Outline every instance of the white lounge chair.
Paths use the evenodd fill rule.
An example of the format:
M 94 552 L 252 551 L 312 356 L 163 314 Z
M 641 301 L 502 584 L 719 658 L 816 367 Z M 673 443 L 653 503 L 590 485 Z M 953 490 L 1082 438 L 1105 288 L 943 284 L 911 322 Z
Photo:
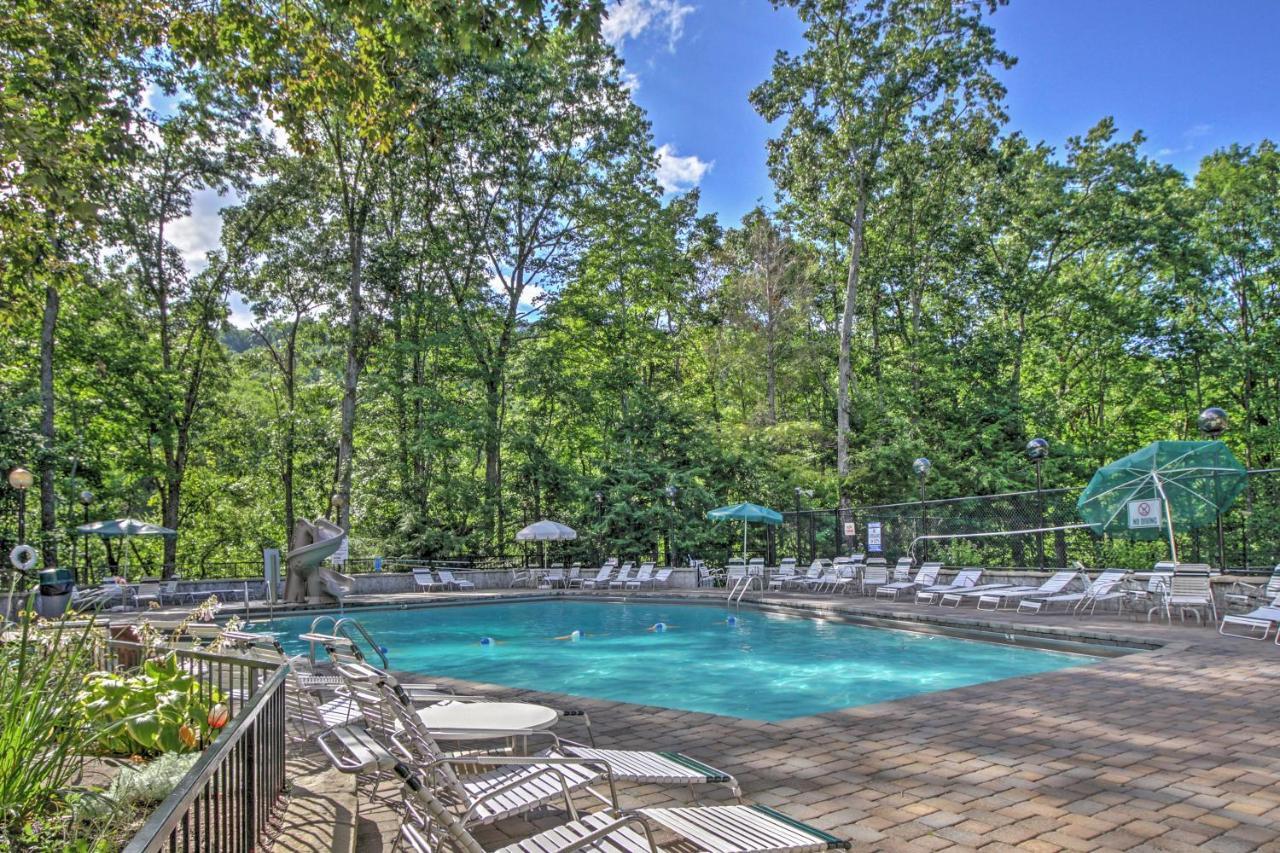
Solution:
M 930 586 L 936 583 L 937 577 L 942 567 L 942 563 L 935 562 L 923 564 L 914 579 L 906 581 L 896 581 L 879 586 L 876 591 L 876 598 L 888 598 L 896 601 L 899 594 L 904 592 L 908 593 L 917 588 Z
M 875 590 L 889 582 L 889 575 L 887 566 L 883 558 L 870 558 L 865 565 L 862 574 L 861 591 L 863 595 L 876 595 Z
M 804 589 L 819 581 L 823 574 L 824 570 L 824 566 L 821 560 L 815 559 L 811 564 L 803 576 L 797 575 L 784 580 L 782 585 L 782 589 L 791 588 Z
M 1265 640 L 1272 629 L 1280 624 L 1280 594 L 1269 605 L 1256 608 L 1244 614 L 1226 614 L 1222 618 L 1218 632 L 1223 636 L 1238 637 L 1256 640 Z M 1242 633 L 1235 632 L 1235 628 L 1243 629 Z M 1228 632 L 1228 626 L 1232 626 L 1233 630 Z M 1276 636 L 1280 639 L 1280 629 Z
M 1042 597 L 1027 597 L 1019 601 L 1017 613 L 1042 613 L 1053 608 L 1053 604 L 1069 604 L 1072 611 L 1077 613 L 1092 612 L 1099 601 L 1123 598 L 1125 594 L 1118 589 L 1129 573 L 1125 570 L 1110 570 L 1102 572 L 1083 592 L 1063 593 Z
M 769 579 L 768 589 L 780 590 L 784 583 L 796 576 L 795 563 L 793 559 L 788 565 L 784 560 L 784 564 L 780 566 L 777 572 Z
M 940 606 L 957 608 L 972 597 L 995 591 L 1013 588 L 1014 584 L 1004 583 L 991 583 L 987 584 L 975 585 L 966 589 L 940 593 L 935 603 Z
M 665 587 L 669 586 L 671 577 L 674 571 L 670 567 L 659 569 L 652 579 L 651 584 L 652 588 Z
M 954 579 L 948 583 L 930 585 L 918 590 L 916 594 L 916 603 L 929 605 L 935 603 L 938 597 L 944 594 L 975 588 L 982 574 L 982 569 L 967 569 L 960 571 Z
M 422 592 L 429 592 L 444 589 L 444 584 L 435 578 L 430 570 L 418 568 L 412 571 L 416 590 Z
M 643 586 L 652 583 L 655 564 L 651 562 L 646 562 L 641 564 L 635 577 L 625 581 L 624 587 L 630 589 L 630 588 L 641 589 Z
M 1229 608 L 1236 607 L 1247 609 L 1263 602 L 1273 601 L 1280 596 L 1280 564 L 1277 564 L 1265 585 L 1252 584 L 1245 582 L 1236 582 L 1224 596 L 1224 607 Z
M 1171 619 L 1172 612 L 1177 611 L 1183 622 L 1189 611 L 1196 617 L 1196 621 L 1201 624 L 1209 618 L 1216 622 L 1217 618 L 1216 604 L 1208 571 L 1184 571 L 1182 566 L 1171 578 L 1169 592 L 1164 601 L 1166 618 Z M 1200 611 L 1204 611 L 1204 619 Z
M 566 853 L 579 850 L 604 851 L 611 853 L 656 853 L 660 849 L 654 840 L 651 824 L 656 824 L 684 840 L 678 848 L 741 853 L 798 853 L 848 847 L 846 842 L 767 807 L 744 805 L 666 808 L 649 808 L 618 815 L 603 811 L 582 815 L 570 810 L 570 821 L 496 849 L 493 853 Z M 444 849 L 478 853 L 487 853 L 433 788 L 403 764 L 395 768 L 405 783 L 405 818 L 400 831 L 400 842 L 412 853 L 435 853 Z
M 469 580 L 455 578 L 451 570 L 438 570 L 437 574 L 441 583 L 447 588 L 451 588 L 457 590 L 475 590 L 475 584 Z
M 1144 611 L 1149 622 L 1153 614 L 1165 608 L 1164 599 L 1168 596 L 1170 582 L 1173 575 L 1172 571 L 1152 572 L 1144 586 L 1124 590 L 1123 607 L 1126 611 Z
M 621 587 L 625 588 L 627 581 L 630 580 L 630 575 L 634 564 L 631 562 L 624 562 L 620 568 L 617 575 L 609 581 L 607 586 L 610 588 Z
M 1078 572 L 1071 570 L 1056 573 L 1038 587 L 1024 586 L 1014 586 L 1003 589 L 999 589 L 977 594 L 977 610 L 996 610 L 1007 604 L 1017 602 L 1029 596 L 1044 597 L 1056 595 L 1066 589 L 1078 577 Z
M 613 565 L 607 564 L 599 569 L 595 577 L 582 580 L 581 585 L 582 589 L 593 589 L 598 588 L 602 585 L 607 587 L 614 570 Z
M 911 570 L 914 564 L 914 560 L 909 556 L 905 556 L 899 558 L 892 571 L 891 582 L 909 582 Z

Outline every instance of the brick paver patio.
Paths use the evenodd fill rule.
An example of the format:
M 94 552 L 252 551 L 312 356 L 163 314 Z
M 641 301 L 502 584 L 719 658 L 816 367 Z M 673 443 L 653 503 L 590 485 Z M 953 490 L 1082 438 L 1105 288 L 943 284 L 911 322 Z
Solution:
M 1211 628 L 1147 625 L 1117 618 L 1026 617 L 966 611 L 942 613 L 949 622 L 988 622 L 1123 635 L 1163 647 L 1081 667 L 772 723 L 483 686 L 486 692 L 588 710 L 600 745 L 682 750 L 738 776 L 748 800 L 773 806 L 871 850 L 1280 850 L 1280 649 L 1273 644 L 1220 638 Z M 361 807 L 359 850 L 390 850 L 395 821 L 386 806 Z M 654 786 L 622 786 L 623 807 L 687 803 L 688 790 Z M 864 599 L 835 599 L 822 602 L 849 612 L 941 617 L 937 608 L 878 607 Z M 535 825 L 517 819 L 480 835 L 488 843 L 529 832 Z M 582 736 L 574 721 L 565 721 L 565 736 Z

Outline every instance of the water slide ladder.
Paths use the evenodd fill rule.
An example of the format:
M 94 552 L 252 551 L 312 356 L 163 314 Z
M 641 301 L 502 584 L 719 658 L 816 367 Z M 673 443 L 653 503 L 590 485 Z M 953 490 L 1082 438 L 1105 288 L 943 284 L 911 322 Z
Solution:
M 753 585 L 758 585 L 762 596 L 764 591 L 762 579 L 759 575 L 748 574 L 737 578 L 727 598 L 727 606 L 732 605 L 736 605 L 740 607 L 741 602 L 746 593 L 750 590 Z
M 336 617 L 325 613 L 313 619 L 308 634 L 303 637 L 310 640 L 310 662 L 314 665 L 316 661 L 316 640 L 311 637 L 321 636 L 318 629 L 327 622 L 330 623 L 329 635 L 345 638 L 354 647 L 358 648 L 357 639 L 349 631 L 354 631 L 367 645 L 380 660 L 382 669 L 389 668 L 388 658 L 382 646 L 376 642 L 365 626 L 353 617 L 348 616 Z

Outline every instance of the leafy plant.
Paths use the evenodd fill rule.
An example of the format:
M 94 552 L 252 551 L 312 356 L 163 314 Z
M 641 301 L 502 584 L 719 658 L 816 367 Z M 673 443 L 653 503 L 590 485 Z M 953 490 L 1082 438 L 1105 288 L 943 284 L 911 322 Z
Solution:
M 0 837 L 19 838 L 33 820 L 52 814 L 63 800 L 68 786 L 78 769 L 79 756 L 86 751 L 93 734 L 84 727 L 81 711 L 70 699 L 79 680 L 89 667 L 91 623 L 72 629 L 62 621 L 44 629 L 36 628 L 34 612 L 20 610 L 16 634 L 0 644 Z
M 192 751 L 212 737 L 207 721 L 210 707 L 222 698 L 218 691 L 205 685 L 180 667 L 176 655 L 171 653 L 162 659 L 145 661 L 139 674 L 131 675 L 97 672 L 89 674 L 76 698 L 86 723 L 98 730 L 97 745 L 101 751 L 116 754 L 153 754 Z

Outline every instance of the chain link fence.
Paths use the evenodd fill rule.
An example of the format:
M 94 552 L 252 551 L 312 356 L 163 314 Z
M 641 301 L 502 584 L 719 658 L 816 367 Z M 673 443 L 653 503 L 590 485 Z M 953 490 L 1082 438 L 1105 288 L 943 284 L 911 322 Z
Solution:
M 918 560 L 940 560 L 950 565 L 1025 568 L 1059 568 L 1076 559 L 1090 566 L 1143 569 L 1168 556 L 1168 544 L 1163 541 L 1132 541 L 1125 537 L 1098 537 L 1081 524 L 1075 507 L 1082 487 L 939 499 L 839 509 L 820 509 L 784 512 L 784 522 L 777 534 L 777 554 L 797 557 L 802 564 L 817 558 L 857 552 L 878 553 L 891 559 L 910 554 Z M 1280 469 L 1250 470 L 1248 489 L 1222 518 L 1221 549 L 1216 527 L 1178 532 L 1179 557 L 1185 561 L 1204 562 L 1236 572 L 1267 572 L 1280 561 Z

